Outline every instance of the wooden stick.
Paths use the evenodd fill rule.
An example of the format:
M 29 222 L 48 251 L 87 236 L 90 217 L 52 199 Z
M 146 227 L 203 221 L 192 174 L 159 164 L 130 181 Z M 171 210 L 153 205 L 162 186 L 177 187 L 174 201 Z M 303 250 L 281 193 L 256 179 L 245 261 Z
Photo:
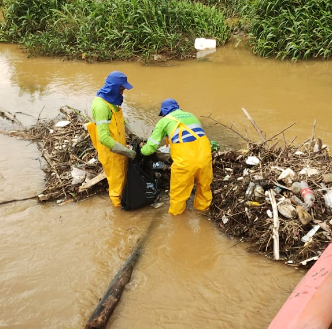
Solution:
M 272 229 L 273 241 L 273 246 L 274 258 L 275 260 L 279 260 L 279 222 L 278 211 L 276 202 L 273 191 L 271 188 L 269 191 L 269 197 L 272 205 L 273 211 L 273 225 Z
M 96 176 L 90 180 L 88 182 L 84 183 L 80 186 L 78 191 L 81 192 L 89 188 L 94 185 L 95 185 L 101 181 L 106 178 L 104 171 L 103 172 Z
M 3 110 L 0 110 L 0 115 L 18 124 L 22 127 L 23 127 L 23 124 L 14 116 L 8 112 Z
M 236 130 L 232 128 L 232 126 L 230 127 L 211 117 L 211 113 L 209 116 L 200 116 L 202 117 L 210 119 L 219 124 L 232 131 L 245 141 L 248 142 L 249 142 L 249 139 L 245 137 L 240 133 Z
M 266 142 L 266 140 L 264 136 L 263 136 L 261 131 L 258 127 L 245 108 L 242 108 L 242 110 L 247 117 L 250 121 L 258 133 L 261 138 L 263 142 Z
M 311 142 L 313 142 L 315 138 L 315 134 L 316 124 L 316 120 L 315 118 L 312 131 Z
M 89 319 L 86 324 L 85 329 L 103 329 L 107 326 L 108 321 L 117 305 L 120 299 L 126 285 L 130 280 L 134 267 L 142 252 L 144 244 L 152 230 L 153 224 L 155 221 L 153 220 L 147 230 L 145 235 L 138 243 L 136 247 L 120 270 L 116 276 L 112 281 L 103 297 L 100 301 Z
M 23 201 L 27 200 L 34 199 L 38 198 L 38 196 L 31 196 L 33 197 L 28 197 L 20 199 L 14 199 L 6 201 L 4 201 L 0 202 L 0 205 L 6 204 L 19 201 Z
M 12 137 L 15 137 L 19 139 L 23 139 L 28 140 L 30 139 L 30 136 L 26 133 L 23 131 L 7 131 L 0 129 L 0 134 Z
M 285 128 L 280 132 L 276 134 L 267 140 L 268 141 L 270 141 L 276 137 L 281 134 L 285 131 L 290 128 L 294 125 L 296 124 L 294 123 L 289 126 Z
M 53 171 L 56 175 L 57 178 L 61 185 L 62 181 L 56 168 L 56 164 L 48 153 L 47 150 L 43 149 L 42 154 L 42 155 L 48 163 Z M 62 187 L 63 194 L 66 196 L 67 196 L 66 190 Z

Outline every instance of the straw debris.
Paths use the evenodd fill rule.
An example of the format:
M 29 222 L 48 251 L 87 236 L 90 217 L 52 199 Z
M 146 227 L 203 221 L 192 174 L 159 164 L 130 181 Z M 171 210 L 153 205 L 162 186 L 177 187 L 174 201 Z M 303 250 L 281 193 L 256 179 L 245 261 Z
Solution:
M 259 134 L 260 142 L 256 143 L 250 140 L 232 127 L 228 127 L 210 117 L 214 122 L 230 129 L 246 142 L 246 148 L 239 150 L 226 150 L 212 149 L 214 179 L 211 186 L 213 195 L 211 207 L 206 215 L 217 228 L 229 237 L 248 243 L 248 250 L 292 266 L 309 266 L 318 258 L 331 241 L 332 225 L 331 195 L 332 185 L 332 159 L 327 148 L 319 138 L 315 139 L 315 128 L 311 138 L 298 146 L 277 141 L 276 137 L 283 134 L 285 130 L 267 140 L 245 109 L 242 109 Z M 84 125 L 91 120 L 80 112 L 67 106 L 63 106 L 58 117 L 53 120 L 46 121 L 38 120 L 37 124 L 27 129 L 13 132 L 13 136 L 25 138 L 36 143 L 38 148 L 48 165 L 44 168 L 46 184 L 45 189 L 38 197 L 39 202 L 54 201 L 60 204 L 81 200 L 97 194 L 107 193 L 108 186 L 102 167 Z M 299 185 L 301 181 L 306 182 L 314 196 L 314 206 L 309 206 L 303 202 Z M 168 189 L 170 177 L 170 163 L 166 163 L 167 169 L 156 173 L 160 189 Z M 315 231 L 311 237 L 306 234 L 314 227 Z
M 251 252 L 259 253 L 271 259 L 280 260 L 291 266 L 310 265 L 312 261 L 317 259 L 331 241 L 332 225 L 331 193 L 332 187 L 332 160 L 327 148 L 320 139 L 315 139 L 313 130 L 313 136 L 299 146 L 276 142 L 274 138 L 269 140 L 274 144 L 269 144 L 262 134 L 259 134 L 261 140 L 258 144 L 253 142 L 235 130 L 235 132 L 247 142 L 246 150 L 213 151 L 213 167 L 214 177 L 212 185 L 213 199 L 210 209 L 209 217 L 219 229 L 227 235 L 249 244 L 247 249 Z M 312 207 L 307 206 L 303 201 L 299 184 L 302 181 L 306 182 L 313 193 L 315 200 Z M 318 229 L 315 234 L 307 239 L 306 235 L 314 226 Z M 273 204 L 277 205 L 276 210 L 277 214 L 275 222 Z M 256 126 L 255 122 L 251 119 L 252 124 Z M 277 228 L 278 236 L 274 232 Z

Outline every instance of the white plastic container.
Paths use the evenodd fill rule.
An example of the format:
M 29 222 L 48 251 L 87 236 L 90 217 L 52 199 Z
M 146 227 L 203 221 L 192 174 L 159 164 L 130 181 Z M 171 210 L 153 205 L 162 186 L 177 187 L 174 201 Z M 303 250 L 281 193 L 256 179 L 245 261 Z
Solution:
M 312 191 L 309 187 L 307 183 L 305 181 L 301 181 L 300 186 L 301 184 L 301 194 L 305 203 L 306 203 L 308 207 L 313 207 L 315 199 L 314 195 Z
M 195 40 L 195 49 L 199 50 L 214 49 L 216 48 L 216 41 L 215 39 L 197 38 Z

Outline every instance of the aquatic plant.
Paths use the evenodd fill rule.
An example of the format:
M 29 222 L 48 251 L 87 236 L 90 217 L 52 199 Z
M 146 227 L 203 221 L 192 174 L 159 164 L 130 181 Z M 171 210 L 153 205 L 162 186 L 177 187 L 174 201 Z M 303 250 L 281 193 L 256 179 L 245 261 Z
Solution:
M 6 15 L 6 26 L 3 30 L 7 32 L 9 40 L 13 41 L 16 31 L 22 29 L 21 23 L 24 22 L 24 33 L 17 34 L 17 41 L 24 43 L 31 53 L 36 54 L 68 56 L 72 58 L 79 57 L 92 60 L 132 59 L 138 57 L 147 59 L 163 55 L 169 58 L 184 58 L 194 55 L 194 38 L 199 37 L 215 38 L 218 46 L 224 44 L 229 38 L 230 30 L 221 11 L 214 6 L 206 6 L 200 3 L 193 3 L 189 1 L 161 0 L 125 0 L 83 1 L 77 0 L 51 6 L 48 12 L 43 14 L 43 18 L 39 17 L 34 19 L 39 25 L 34 26 L 26 21 L 21 20 L 28 15 L 19 12 L 9 20 L 9 14 Z M 39 15 L 40 11 L 36 10 L 32 14 Z M 8 14 L 11 8 L 6 8 Z M 19 1 L 10 0 L 17 3 Z
M 258 0 L 253 2 L 248 13 L 250 28 L 248 37 L 249 43 L 254 53 L 264 57 L 270 57 L 274 56 L 281 59 L 290 58 L 294 61 L 301 59 L 322 57 L 320 58 L 329 58 L 332 54 L 332 5 L 331 1 L 325 0 L 313 0 L 309 1 L 305 0 Z

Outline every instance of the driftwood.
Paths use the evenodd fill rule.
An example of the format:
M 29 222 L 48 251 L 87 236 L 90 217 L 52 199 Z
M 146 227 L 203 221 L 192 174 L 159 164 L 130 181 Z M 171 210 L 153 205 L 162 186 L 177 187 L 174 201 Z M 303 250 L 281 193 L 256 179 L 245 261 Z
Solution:
M 252 124 L 258 133 L 263 142 L 266 142 L 266 140 L 264 136 L 263 137 L 262 132 L 256 124 L 255 122 L 246 110 L 245 108 L 242 108 L 242 110 L 246 116 Z
M 0 110 L 0 116 L 1 116 L 13 122 L 14 123 L 18 124 L 19 126 L 23 127 L 23 125 L 15 116 L 8 112 L 1 109 Z
M 125 263 L 110 284 L 102 299 L 100 301 L 89 319 L 86 324 L 85 329 L 104 329 L 106 326 L 112 314 L 119 302 L 122 294 L 128 282 L 130 281 L 133 270 L 143 250 L 144 245 L 147 239 L 153 228 L 154 220 L 153 220 L 147 230 L 144 236 L 137 244 L 135 248 Z
M 100 182 L 104 179 L 106 178 L 106 176 L 104 172 L 103 172 L 96 176 L 92 179 L 87 182 L 82 184 L 79 188 L 78 191 L 80 192 L 84 192 L 82 191 L 86 190 Z
M 38 196 L 31 196 L 33 197 L 28 197 L 20 199 L 14 199 L 6 201 L 4 201 L 0 202 L 0 205 L 11 203 L 13 202 L 24 201 L 38 198 Z
M 262 254 L 271 259 L 282 261 L 287 265 L 296 266 L 303 265 L 304 261 L 322 252 L 331 241 L 332 227 L 331 223 L 332 213 L 328 196 L 324 197 L 320 192 L 322 185 L 327 176 L 328 186 L 324 185 L 326 194 L 332 189 L 331 166 L 332 158 L 320 139 L 316 141 L 314 127 L 312 132 L 312 136 L 301 145 L 293 145 L 293 141 L 287 144 L 285 138 L 283 143 L 276 142 L 272 139 L 284 133 L 290 126 L 266 140 L 261 131 L 246 111 L 242 109 L 256 129 L 261 139 L 260 143 L 255 143 L 243 136 L 233 126 L 229 127 L 211 118 L 214 122 L 230 129 L 247 142 L 247 149 L 238 151 L 216 151 L 212 152 L 213 160 L 213 181 L 211 187 L 213 194 L 213 198 L 210 208 L 209 217 L 225 234 L 249 243 L 248 251 Z M 274 208 L 284 200 L 294 202 L 302 193 L 292 189 L 292 183 L 305 180 L 315 195 L 315 202 L 313 208 L 307 208 L 300 199 L 296 204 L 301 206 L 302 212 L 295 210 L 296 216 L 291 218 Z M 265 196 L 253 193 L 248 203 L 245 195 L 251 182 L 260 187 L 265 191 Z M 308 242 L 304 243 L 301 238 L 311 229 L 313 224 L 318 224 L 321 228 Z M 260 162 L 256 165 L 248 165 L 246 159 L 254 156 Z M 267 211 L 273 209 L 274 219 L 267 218 Z M 302 215 L 307 215 L 311 220 L 307 222 L 302 223 Z M 288 171 L 293 174 L 289 178 L 280 174 Z M 273 141 L 273 145 L 268 144 Z
M 271 188 L 268 192 L 269 192 L 269 196 L 273 211 L 273 224 L 272 228 L 273 244 L 273 250 L 274 258 L 275 260 L 279 260 L 280 256 L 279 255 L 279 221 L 277 204 L 275 199 L 274 192 Z

